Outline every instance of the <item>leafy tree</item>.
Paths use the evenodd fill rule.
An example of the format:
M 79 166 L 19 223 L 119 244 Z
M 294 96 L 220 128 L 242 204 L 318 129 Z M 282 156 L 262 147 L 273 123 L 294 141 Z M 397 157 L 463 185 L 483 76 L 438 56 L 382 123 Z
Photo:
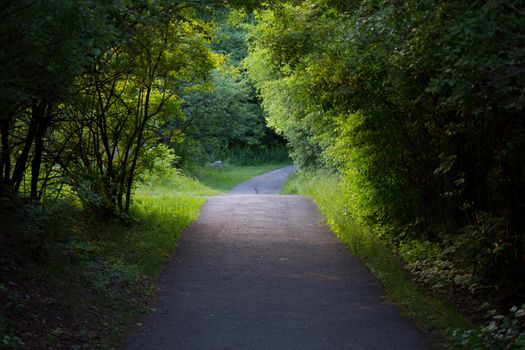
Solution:
M 23 1 L 8 1 L 3 5 L 1 30 L 3 41 L 0 56 L 1 75 L 0 82 L 0 96 L 2 111 L 0 117 L 0 133 L 2 144 L 0 162 L 0 179 L 4 189 L 15 191 L 28 191 L 32 199 L 41 198 L 43 186 L 39 186 L 43 159 L 46 154 L 45 146 L 50 130 L 60 117 L 57 108 L 69 96 L 74 79 L 88 63 L 89 57 L 85 54 L 90 48 L 87 30 L 93 26 L 92 17 L 86 12 L 90 4 L 73 1 L 52 1 L 54 2 L 22 0 Z M 26 174 L 29 170 L 30 184 L 26 187 Z
M 221 159 L 225 160 L 234 158 L 236 154 L 243 154 L 241 161 L 245 163 L 255 162 L 260 153 L 264 153 L 273 148 L 283 148 L 282 141 L 266 126 L 263 113 L 251 79 L 244 73 L 241 63 L 247 53 L 244 24 L 252 20 L 249 15 L 226 11 L 221 14 L 215 26 L 213 38 L 210 44 L 211 49 L 225 58 L 224 63 L 211 73 L 208 86 L 200 89 L 190 88 L 182 95 L 184 102 L 182 107 L 184 115 L 183 119 L 174 119 L 164 127 L 169 134 L 177 136 L 172 144 L 184 165 Z
M 517 280 L 525 276 L 523 227 L 524 207 L 520 199 L 523 195 L 524 124 L 521 117 L 524 83 L 521 72 L 525 62 L 522 37 L 525 30 L 521 3 L 495 0 L 486 2 L 392 1 L 387 2 L 373 1 L 347 2 L 314 0 L 287 4 L 259 12 L 256 25 L 251 29 L 251 43 L 247 66 L 260 91 L 270 124 L 289 139 L 301 155 L 307 154 L 308 145 L 317 145 L 317 158 L 340 170 L 348 187 L 349 206 L 356 217 L 386 233 L 395 241 L 413 238 L 458 245 L 458 251 L 468 251 L 460 259 L 471 269 L 503 285 L 508 279 L 501 271 L 505 270 Z M 307 138 L 296 138 L 297 129 L 310 129 Z M 298 156 L 295 160 L 301 165 L 315 164 L 314 159 L 306 161 Z
M 205 79 L 213 64 L 213 57 L 205 45 L 205 24 L 196 19 L 192 10 L 158 2 L 152 5 L 129 8 L 127 28 L 125 39 L 110 49 L 98 55 L 92 69 L 78 79 L 79 99 L 68 108 L 73 120 L 69 125 L 73 144 L 71 157 L 67 158 L 64 165 L 75 190 L 83 200 L 85 205 L 105 215 L 110 215 L 128 212 L 136 175 L 147 169 L 151 161 L 147 155 L 152 155 L 149 149 L 155 146 L 155 128 L 165 120 L 179 116 L 177 97 L 179 87 L 184 83 Z
M 193 156 L 208 160 L 221 157 L 227 154 L 229 149 L 255 146 L 259 145 L 264 135 L 264 120 L 257 103 L 252 101 L 252 89 L 247 80 L 240 75 L 234 76 L 216 71 L 212 74 L 213 90 L 206 92 L 194 92 L 184 96 L 185 104 L 184 109 L 185 118 L 183 129 L 191 139 L 199 141 L 199 151 L 193 149 Z

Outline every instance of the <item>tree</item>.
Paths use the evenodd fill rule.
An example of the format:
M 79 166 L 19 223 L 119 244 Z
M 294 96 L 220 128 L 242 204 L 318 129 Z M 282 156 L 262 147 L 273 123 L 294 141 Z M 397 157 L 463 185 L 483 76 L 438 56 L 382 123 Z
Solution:
M 253 83 L 244 71 L 241 63 L 247 53 L 245 24 L 251 22 L 251 16 L 225 11 L 219 14 L 210 47 L 224 58 L 223 64 L 211 73 L 209 84 L 203 89 L 188 89 L 182 96 L 184 103 L 182 107 L 184 116 L 165 125 L 164 129 L 170 133 L 179 136 L 172 145 L 184 164 L 201 163 L 221 159 L 234 159 L 247 163 L 256 162 L 260 155 L 272 148 L 282 147 L 282 142 L 265 124 L 264 116 Z
M 110 49 L 98 55 L 91 70 L 78 79 L 78 100 L 67 109 L 73 119 L 68 128 L 72 139 L 72 156 L 66 159 L 63 165 L 67 170 L 72 185 L 87 207 L 99 212 L 105 216 L 125 213 L 129 211 L 136 176 L 151 164 L 147 156 L 149 149 L 155 145 L 155 128 L 165 120 L 178 116 L 177 95 L 182 84 L 205 79 L 213 64 L 213 56 L 205 46 L 207 34 L 204 23 L 196 19 L 194 11 L 178 4 L 156 2 L 150 5 L 141 4 L 128 8 L 125 37 Z
M 366 223 L 388 234 L 392 240 L 417 239 L 443 243 L 451 241 L 467 253 L 461 258 L 470 268 L 502 284 L 507 280 L 499 271 L 511 271 L 512 280 L 524 279 L 525 240 L 523 234 L 525 207 L 520 199 L 523 195 L 524 125 L 522 119 L 524 82 L 520 73 L 525 63 L 522 37 L 525 30 L 522 7 L 518 2 L 492 1 L 484 3 L 439 2 L 434 0 L 381 2 L 371 0 L 345 3 L 337 1 L 303 1 L 261 11 L 252 30 L 248 68 L 260 91 L 270 124 L 287 137 L 306 155 L 306 145 L 318 145 L 317 156 L 340 171 L 349 190 L 347 197 L 352 213 Z M 301 144 L 295 136 L 300 128 L 309 130 L 307 143 Z M 296 159 L 302 166 L 314 162 Z
M 1 155 L 0 160 L 0 178 L 3 190 L 30 192 L 29 197 L 35 200 L 41 197 L 43 188 L 39 185 L 46 141 L 49 131 L 59 118 L 57 106 L 67 98 L 74 79 L 88 63 L 88 57 L 84 54 L 90 47 L 85 30 L 93 25 L 92 20 L 86 12 L 90 5 L 85 2 L 81 4 L 75 1 L 56 1 L 52 2 L 23 0 L 24 1 L 7 1 L 4 8 L 0 30 L 3 35 L 3 43 L 0 52 L 1 77 L 0 84 L 2 111 L 0 118 Z M 29 171 L 30 185 L 26 187 L 26 175 Z

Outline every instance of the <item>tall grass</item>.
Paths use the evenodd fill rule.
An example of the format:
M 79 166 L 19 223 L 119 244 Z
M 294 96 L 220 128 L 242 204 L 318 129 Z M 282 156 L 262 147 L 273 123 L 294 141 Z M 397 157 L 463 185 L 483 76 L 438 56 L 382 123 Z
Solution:
M 450 306 L 441 301 L 426 294 L 413 282 L 396 254 L 373 232 L 357 223 L 348 209 L 348 199 L 341 188 L 338 176 L 328 172 L 318 171 L 316 172 L 300 172 L 294 175 L 286 184 L 283 192 L 289 194 L 302 194 L 312 198 L 316 203 L 325 217 L 329 226 L 354 255 L 361 259 L 383 284 L 387 295 L 395 304 L 399 306 L 403 313 L 412 318 L 421 326 L 430 331 L 434 331 L 442 337 L 448 333 L 448 329 L 460 328 L 464 329 L 468 324 L 464 318 Z

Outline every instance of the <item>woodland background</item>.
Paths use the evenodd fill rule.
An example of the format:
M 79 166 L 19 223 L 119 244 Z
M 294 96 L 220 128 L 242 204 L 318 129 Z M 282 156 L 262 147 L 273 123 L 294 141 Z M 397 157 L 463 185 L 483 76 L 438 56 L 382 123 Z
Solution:
M 149 194 L 167 186 L 182 196 L 199 186 L 192 177 L 205 183 L 213 176 L 206 164 L 221 159 L 231 166 L 285 163 L 289 155 L 299 170 L 290 191 L 300 191 L 302 186 L 337 186 L 337 197 L 327 216 L 359 226 L 399 257 L 411 277 L 429 294 L 447 297 L 472 320 L 470 330 L 456 331 L 451 347 L 501 349 L 525 348 L 521 305 L 525 299 L 525 120 L 525 7 L 521 1 L 362 0 L 358 1 L 316 0 L 258 3 L 241 1 L 95 0 L 1 0 L 0 5 L 0 240 L 5 277 L 0 283 L 0 295 L 11 301 L 1 307 L 0 332 L 5 347 L 15 347 L 34 338 L 20 331 L 20 324 L 32 324 L 20 312 L 20 289 L 40 288 L 23 282 L 28 271 L 57 286 L 72 271 L 104 276 L 98 286 L 85 288 L 97 294 L 121 280 L 115 299 L 145 281 L 136 270 L 138 284 L 121 281 L 131 273 L 121 266 L 140 266 L 135 255 L 120 251 L 118 260 L 106 248 L 116 242 L 129 242 L 121 232 L 150 231 L 154 208 Z M 69 260 L 69 273 L 42 272 L 33 265 L 54 266 Z M 101 233 L 100 222 L 116 228 L 112 234 Z M 174 197 L 173 205 L 183 204 L 187 197 Z M 487 308 L 493 310 L 485 324 L 483 316 Z M 74 336 L 77 343 L 94 337 Z M 173 248 L 176 237 L 162 244 Z

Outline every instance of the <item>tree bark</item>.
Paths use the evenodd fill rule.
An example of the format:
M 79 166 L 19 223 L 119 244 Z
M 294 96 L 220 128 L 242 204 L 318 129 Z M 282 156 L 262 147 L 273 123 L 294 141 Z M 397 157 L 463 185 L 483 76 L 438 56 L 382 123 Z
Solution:
M 147 123 L 149 119 L 149 106 L 151 91 L 151 86 L 147 86 L 146 90 L 146 94 L 144 104 L 144 116 L 142 121 L 139 127 L 137 138 L 136 145 L 133 156 L 131 167 L 128 175 L 126 187 L 126 191 L 125 206 L 124 211 L 125 213 L 129 212 L 133 182 L 134 182 L 134 175 L 143 140 L 143 134 Z
M 9 128 L 10 120 L 5 118 L 0 124 L 0 133 L 1 143 L 0 166 L 0 181 L 5 187 L 9 187 L 10 183 L 11 163 L 10 151 L 9 140 Z
M 42 162 L 42 158 L 44 150 L 44 137 L 46 133 L 52 117 L 52 113 L 51 106 L 47 104 L 44 114 L 42 118 L 38 124 L 34 142 L 34 149 L 31 166 L 31 174 L 30 195 L 30 199 L 37 201 L 39 197 L 38 185 L 39 181 L 40 173 Z
M 46 109 L 47 102 L 43 100 L 39 102 L 35 100 L 32 105 L 31 118 L 23 149 L 21 153 L 16 162 L 14 170 L 11 179 L 11 183 L 15 191 L 18 191 L 23 180 L 29 158 L 30 151 L 34 141 L 37 130 L 38 123 L 44 118 L 45 109 Z

